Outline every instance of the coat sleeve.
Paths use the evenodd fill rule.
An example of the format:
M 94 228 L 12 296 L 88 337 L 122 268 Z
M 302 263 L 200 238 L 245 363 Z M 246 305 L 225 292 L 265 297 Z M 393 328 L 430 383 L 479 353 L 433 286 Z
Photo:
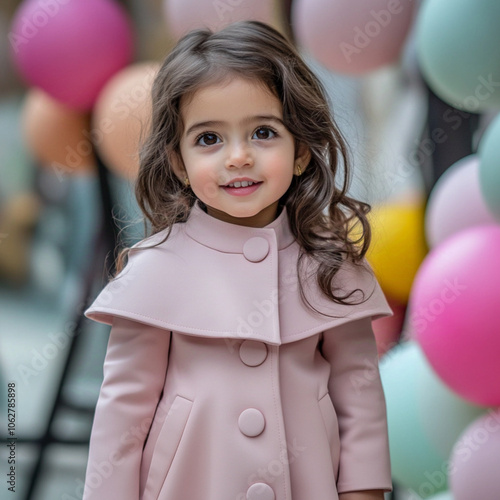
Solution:
M 166 330 L 125 319 L 114 317 L 104 364 L 104 378 L 97 403 L 91 436 L 83 500 L 108 500 L 114 498 L 124 500 L 139 500 L 140 467 L 143 447 L 147 436 L 163 389 L 166 373 L 171 333 Z
M 335 327 L 324 332 L 321 348 L 323 356 L 328 360 L 331 366 L 329 382 L 329 392 L 338 417 L 340 444 L 340 461 L 337 488 L 339 493 L 353 491 L 377 489 L 392 491 L 387 422 L 385 399 L 379 373 L 376 343 L 371 324 L 372 317 L 365 317 Z

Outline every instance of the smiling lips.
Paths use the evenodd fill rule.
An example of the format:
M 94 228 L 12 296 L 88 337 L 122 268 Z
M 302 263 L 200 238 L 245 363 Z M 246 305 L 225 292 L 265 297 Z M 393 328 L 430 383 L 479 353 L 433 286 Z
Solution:
M 229 183 L 221 187 L 235 187 L 237 188 L 242 187 L 246 187 L 253 184 L 257 184 L 261 182 L 257 181 L 256 181 L 250 178 L 244 177 L 240 178 L 236 178 L 234 179 Z
M 227 193 L 238 196 L 244 196 L 252 193 L 256 191 L 262 182 L 255 181 L 250 179 L 240 179 L 232 182 L 222 187 Z
M 230 183 L 224 187 L 235 187 L 237 188 L 242 187 L 246 187 L 251 185 L 256 184 L 256 182 L 250 181 L 237 181 L 233 183 Z

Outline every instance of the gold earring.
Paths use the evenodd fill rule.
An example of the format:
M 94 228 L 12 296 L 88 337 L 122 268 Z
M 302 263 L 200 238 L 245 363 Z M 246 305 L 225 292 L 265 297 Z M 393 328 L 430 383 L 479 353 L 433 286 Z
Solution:
M 300 164 L 297 164 L 297 172 L 298 170 L 297 176 L 300 176 L 302 173 L 301 169 Z
M 186 177 L 184 182 L 185 184 L 185 186 L 190 186 L 190 183 L 188 177 Z

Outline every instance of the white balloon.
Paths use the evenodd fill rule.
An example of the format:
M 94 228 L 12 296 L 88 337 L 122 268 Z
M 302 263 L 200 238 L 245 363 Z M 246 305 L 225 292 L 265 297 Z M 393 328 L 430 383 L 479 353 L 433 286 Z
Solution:
M 475 155 L 469 155 L 449 167 L 439 178 L 430 195 L 426 210 L 425 225 L 427 243 L 431 248 L 436 246 L 452 235 L 466 228 L 484 224 L 491 224 L 496 222 L 484 201 L 479 184 L 479 157 Z

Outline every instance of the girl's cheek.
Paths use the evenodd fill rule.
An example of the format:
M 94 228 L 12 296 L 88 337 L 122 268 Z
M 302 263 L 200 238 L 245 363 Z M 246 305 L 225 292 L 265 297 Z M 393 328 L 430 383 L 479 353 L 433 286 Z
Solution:
M 221 175 L 216 172 L 212 169 L 199 166 L 196 176 L 194 189 L 198 190 L 198 196 L 207 200 L 213 199 L 219 194 L 220 186 L 228 182 L 228 179 L 223 179 Z
M 267 157 L 266 162 L 266 171 L 271 174 L 280 175 L 289 171 L 291 175 L 293 173 L 293 167 L 294 163 L 293 156 L 286 157 L 288 156 L 281 154 L 274 154 Z
M 219 189 L 214 183 L 208 184 L 208 183 L 201 186 L 200 185 L 198 192 L 196 193 L 199 198 L 206 203 L 210 205 L 210 201 L 216 198 L 218 193 L 218 189 Z

